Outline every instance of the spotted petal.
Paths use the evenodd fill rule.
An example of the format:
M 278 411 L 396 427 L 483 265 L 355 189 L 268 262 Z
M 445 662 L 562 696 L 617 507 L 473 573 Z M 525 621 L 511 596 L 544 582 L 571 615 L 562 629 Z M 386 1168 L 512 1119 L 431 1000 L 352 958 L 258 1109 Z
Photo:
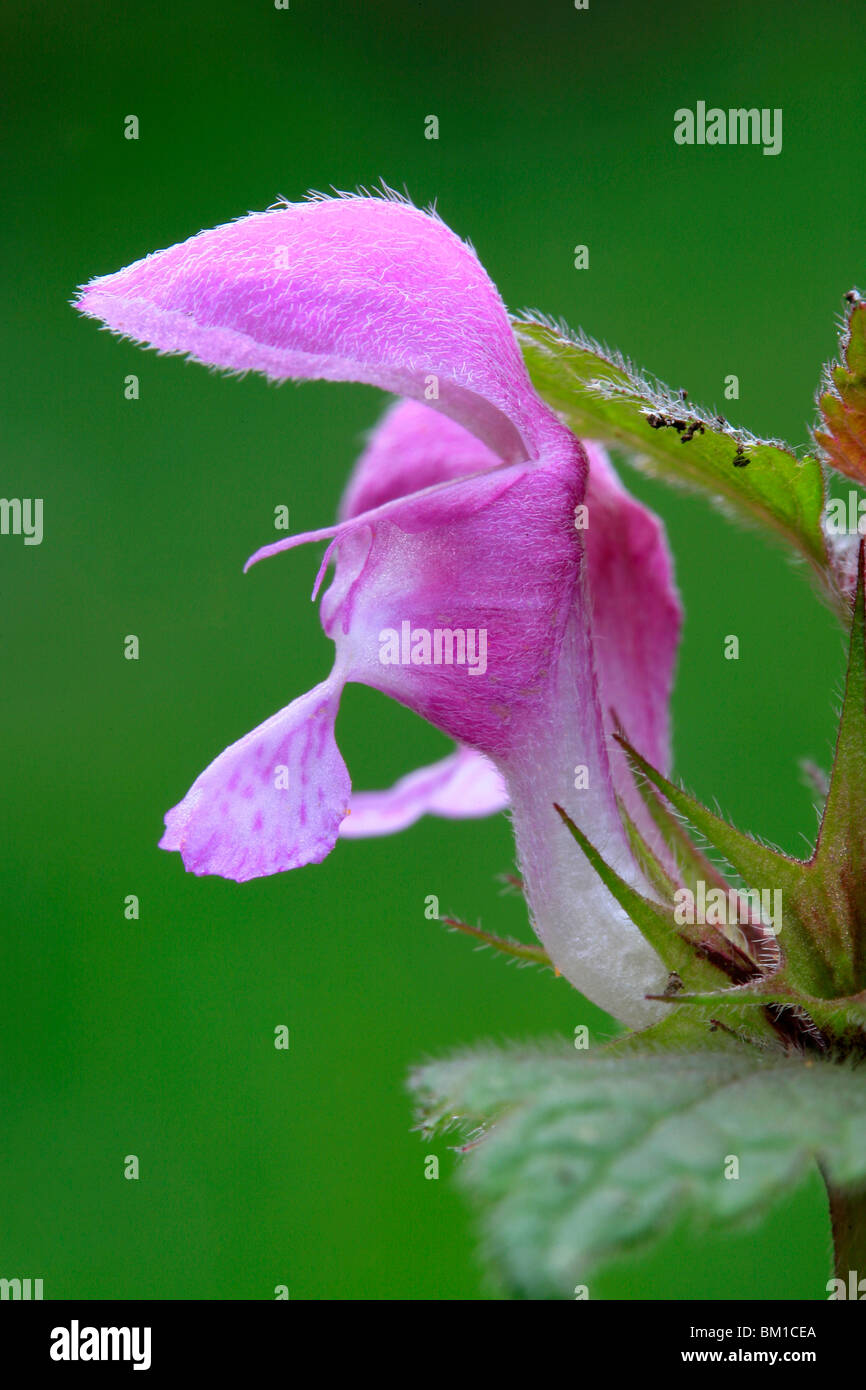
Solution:
M 196 780 L 181 803 L 168 812 L 160 848 L 180 851 L 186 868 L 197 875 L 214 874 L 240 882 L 322 860 L 332 849 L 349 805 L 350 780 L 334 738 L 334 724 L 342 682 L 332 676 L 223 751 Z

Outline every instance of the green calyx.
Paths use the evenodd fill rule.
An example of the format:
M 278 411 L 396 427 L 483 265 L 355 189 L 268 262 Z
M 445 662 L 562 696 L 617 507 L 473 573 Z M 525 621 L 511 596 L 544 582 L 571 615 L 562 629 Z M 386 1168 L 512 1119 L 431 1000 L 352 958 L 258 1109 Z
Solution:
M 561 808 L 558 812 L 607 887 L 670 970 L 672 980 L 662 998 L 676 1010 L 689 1010 L 753 1043 L 857 1053 L 866 1052 L 866 604 L 865 549 L 861 543 L 857 585 L 851 618 L 848 666 L 832 774 L 814 851 L 806 861 L 796 860 L 738 830 L 658 772 L 619 734 L 647 813 L 642 828 L 621 808 L 633 852 L 655 897 L 643 896 L 618 876 Z M 694 842 L 694 831 L 725 858 L 740 886 L 724 877 Z

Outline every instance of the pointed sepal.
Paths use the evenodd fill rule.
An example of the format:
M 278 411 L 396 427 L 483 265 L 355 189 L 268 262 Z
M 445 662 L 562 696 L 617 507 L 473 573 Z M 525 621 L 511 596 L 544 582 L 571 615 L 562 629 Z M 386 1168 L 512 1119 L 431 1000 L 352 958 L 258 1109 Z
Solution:
M 818 995 L 833 992 L 831 971 L 820 948 L 795 911 L 795 905 L 804 887 L 803 875 L 807 865 L 758 842 L 703 806 L 697 799 L 677 786 L 651 766 L 625 739 L 618 737 L 632 764 L 701 835 L 723 855 L 733 869 L 753 892 L 772 894 L 771 901 L 776 901 L 775 894 L 780 893 L 783 906 L 783 923 L 773 923 L 774 930 L 779 934 L 779 944 L 791 974 L 803 987 Z
M 671 973 L 664 999 L 676 1002 L 684 988 L 694 993 L 710 992 L 721 1001 L 714 1011 L 726 1026 L 739 1025 L 744 1017 L 740 1011 L 728 1018 L 722 991 L 724 986 L 755 978 L 759 969 L 739 946 L 711 924 L 681 924 L 676 921 L 672 907 L 658 903 L 636 891 L 606 862 L 592 843 L 561 807 L 555 808 L 569 831 L 612 895 L 642 933 Z M 749 1041 L 768 1040 L 774 1035 L 769 1021 L 752 1016 L 749 1020 Z
M 760 953 L 760 936 L 749 939 L 749 953 L 758 955 L 761 968 L 753 979 L 734 980 L 720 992 L 683 991 L 676 1002 L 686 1006 L 722 1000 L 793 1012 L 807 1018 L 835 1044 L 859 1051 L 866 1041 L 863 999 L 866 995 L 866 542 L 861 542 L 856 590 L 851 615 L 850 642 L 843 703 L 832 770 L 814 852 L 807 861 L 793 859 L 739 831 L 659 773 L 620 734 L 616 735 L 629 760 L 650 810 L 655 796 L 672 809 L 661 814 L 655 806 L 653 818 L 672 853 L 685 834 L 682 824 L 674 832 L 674 815 L 682 817 L 725 857 L 750 890 L 780 892 L 783 910 L 772 924 L 779 948 L 773 953 Z M 689 873 L 705 873 L 709 866 L 696 848 L 683 859 Z M 653 868 L 645 843 L 638 858 L 653 882 L 659 883 L 659 861 Z M 633 824 L 629 831 L 633 844 L 638 833 Z

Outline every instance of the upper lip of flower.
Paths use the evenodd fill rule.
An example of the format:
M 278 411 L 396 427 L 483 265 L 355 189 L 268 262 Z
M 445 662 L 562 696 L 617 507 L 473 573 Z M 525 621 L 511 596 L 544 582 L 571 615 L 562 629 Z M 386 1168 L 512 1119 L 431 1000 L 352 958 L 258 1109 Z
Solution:
M 349 806 L 349 777 L 334 740 L 333 724 L 342 685 L 351 678 L 383 688 L 498 764 L 509 786 L 524 872 L 538 930 L 563 973 L 589 978 L 595 997 L 605 1004 L 604 972 L 630 979 L 650 968 L 644 943 L 589 876 L 562 875 L 564 832 L 552 809 L 558 801 L 620 865 L 631 861 L 616 805 L 608 755 L 608 716 L 598 697 L 599 671 L 632 740 L 658 764 L 666 759 L 666 710 L 679 620 L 666 551 L 656 523 L 622 489 L 599 453 L 591 482 L 602 526 L 583 548 L 572 518 L 587 489 L 587 453 L 535 393 L 500 298 L 473 251 L 437 218 L 390 197 L 342 197 L 279 207 L 201 234 L 84 287 L 77 307 L 124 335 L 225 369 L 260 371 L 273 378 L 308 377 L 369 382 L 423 403 L 398 406 L 382 429 L 398 433 L 410 414 L 403 440 L 373 436 L 337 525 L 262 547 L 249 563 L 307 540 L 330 540 L 315 590 L 331 557 L 337 559 L 334 581 L 323 599 L 323 620 L 338 649 L 329 679 L 219 755 L 167 818 L 163 847 L 180 850 L 189 869 L 243 879 L 321 859 L 332 847 Z M 400 616 L 423 626 L 489 629 L 490 667 L 482 680 L 469 681 L 454 669 L 375 668 L 371 653 L 374 634 Z M 596 925 L 604 960 L 594 976 L 583 941 L 562 918 L 575 891 L 588 897 L 588 921 L 605 900 L 611 929 Z M 613 577 L 590 611 L 587 566 Z M 589 788 L 575 796 L 574 763 L 590 768 Z M 427 452 L 414 457 L 411 440 L 422 429 Z
M 432 213 L 424 213 L 389 191 L 387 197 L 314 197 L 302 204 L 285 204 L 214 229 L 89 283 L 81 292 L 76 307 L 124 335 L 169 352 L 182 352 L 205 364 L 238 371 L 257 370 L 278 381 L 292 377 L 367 381 L 396 394 L 424 400 L 434 378 L 438 407 L 487 442 L 500 458 L 510 463 L 539 453 L 549 413 L 532 389 L 502 302 L 474 253 Z

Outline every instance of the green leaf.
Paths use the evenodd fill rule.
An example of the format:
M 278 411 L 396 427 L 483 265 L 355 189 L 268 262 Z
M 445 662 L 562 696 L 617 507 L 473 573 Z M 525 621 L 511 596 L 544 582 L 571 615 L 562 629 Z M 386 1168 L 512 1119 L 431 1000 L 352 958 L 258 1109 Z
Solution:
M 605 1262 L 657 1242 L 684 1215 L 698 1227 L 724 1227 L 759 1217 L 817 1161 L 834 1187 L 852 1189 L 866 1180 L 866 1077 L 853 1064 L 783 1058 L 732 1045 L 702 1053 L 576 1053 L 573 1049 L 487 1050 L 426 1065 L 410 1079 L 424 1131 L 460 1128 L 472 1137 L 460 1178 L 482 1206 L 485 1251 L 509 1291 L 520 1298 L 570 1298 L 578 1284 L 588 1284 Z M 740 1176 L 726 1180 L 725 1171 L 734 1156 Z
M 587 338 L 535 317 L 513 322 L 533 384 L 544 400 L 560 414 L 575 434 L 625 448 L 646 469 L 666 482 L 678 482 L 700 489 L 744 519 L 772 529 L 807 559 L 824 587 L 828 587 L 828 561 L 821 523 L 824 501 L 824 478 L 820 463 L 814 457 L 799 458 L 781 442 L 760 439 L 703 410 L 696 409 L 661 384 L 637 373 L 626 361 Z
M 848 306 L 839 343 L 839 360 L 826 368 L 818 396 L 818 405 L 824 420 L 825 430 L 816 431 L 815 438 L 833 466 L 859 483 L 866 484 L 866 304 L 855 289 L 845 296 Z

